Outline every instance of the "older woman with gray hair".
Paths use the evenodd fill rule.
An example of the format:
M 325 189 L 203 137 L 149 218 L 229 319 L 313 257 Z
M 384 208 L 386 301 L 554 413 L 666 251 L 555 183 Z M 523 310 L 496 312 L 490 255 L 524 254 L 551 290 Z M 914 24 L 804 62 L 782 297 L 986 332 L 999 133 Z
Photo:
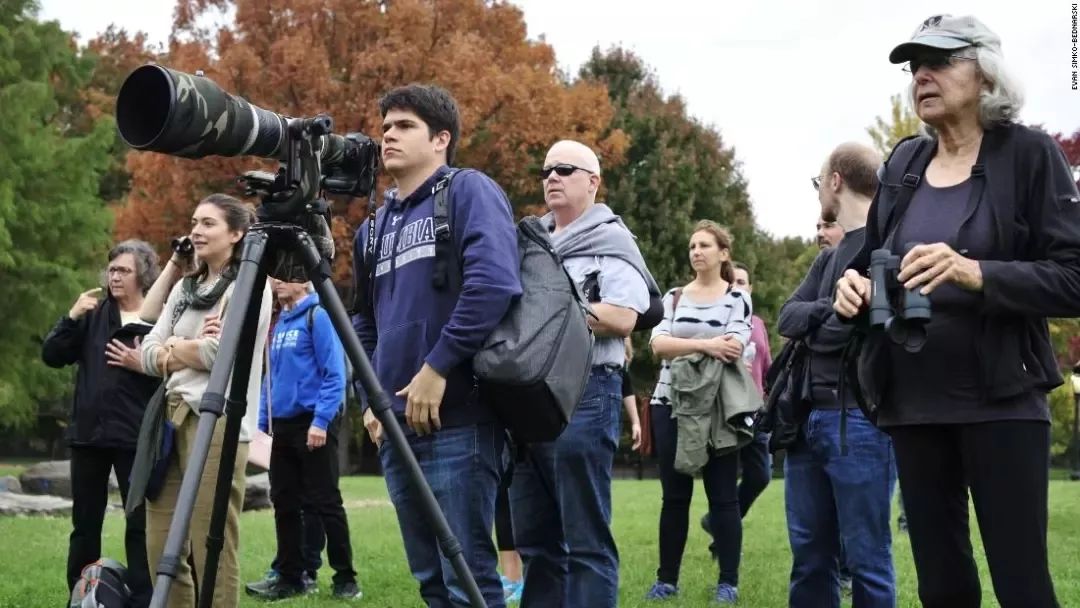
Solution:
M 70 537 L 67 570 L 69 592 L 79 579 L 82 569 L 101 557 L 101 533 L 107 501 L 110 472 L 115 471 L 122 495 L 126 501 L 137 438 L 145 406 L 159 385 L 160 379 L 135 372 L 112 360 L 118 343 L 134 349 L 153 326 L 140 321 L 138 314 L 146 292 L 155 281 L 159 271 L 157 255 L 149 244 L 138 240 L 127 240 L 116 245 L 108 254 L 108 265 L 103 274 L 103 286 L 82 292 L 67 314 L 58 321 L 42 344 L 42 358 L 49 367 L 78 366 L 71 418 L 67 430 L 71 456 L 72 510 L 73 530 Z M 141 507 L 127 518 L 125 536 L 129 586 L 133 594 L 131 607 L 148 606 L 152 594 L 145 540 L 146 508 Z
M 838 282 L 834 308 L 841 317 L 856 319 L 863 338 L 856 371 L 845 376 L 862 384 L 863 405 L 892 436 L 923 606 L 958 608 L 979 606 L 982 594 L 968 528 L 968 491 L 973 501 L 997 600 L 1003 608 L 1038 608 L 1058 606 L 1047 560 L 1047 504 L 1050 434 L 1047 393 L 1063 381 L 1048 334 L 1047 317 L 1080 317 L 1080 197 L 1062 150 L 1046 133 L 1015 123 L 1023 98 L 1004 66 L 999 38 L 975 18 L 939 15 L 923 21 L 910 40 L 892 50 L 890 62 L 905 63 L 912 76 L 910 100 L 928 133 L 899 143 L 883 168 L 881 183 L 869 212 L 865 247 Z M 870 280 L 862 273 L 885 252 L 900 259 L 895 285 L 872 293 Z M 917 321 L 914 307 L 920 294 L 930 298 L 930 319 Z

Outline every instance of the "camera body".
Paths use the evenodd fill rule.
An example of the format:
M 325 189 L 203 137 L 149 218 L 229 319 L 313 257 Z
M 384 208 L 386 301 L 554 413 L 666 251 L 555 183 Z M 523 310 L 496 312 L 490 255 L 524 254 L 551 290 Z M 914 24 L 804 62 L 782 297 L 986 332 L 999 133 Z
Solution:
M 903 256 L 895 255 L 888 249 L 878 249 L 871 252 L 870 274 L 871 286 L 869 313 L 871 327 L 884 331 L 894 343 L 902 346 L 909 352 L 919 352 L 925 344 L 927 335 L 925 326 L 931 318 L 931 304 L 929 297 L 920 293 L 921 286 L 913 289 L 905 289 L 897 278 Z M 904 255 L 919 243 L 908 243 L 904 248 Z

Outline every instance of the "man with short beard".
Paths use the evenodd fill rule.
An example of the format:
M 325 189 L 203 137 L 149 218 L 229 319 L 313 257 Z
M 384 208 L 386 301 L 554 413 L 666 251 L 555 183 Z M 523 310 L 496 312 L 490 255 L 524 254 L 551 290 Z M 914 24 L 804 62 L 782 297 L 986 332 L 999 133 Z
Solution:
M 896 600 L 895 579 L 891 551 L 890 508 L 895 478 L 891 439 L 864 417 L 849 386 L 842 395 L 838 390 L 842 354 L 853 327 L 839 320 L 832 308 L 834 285 L 862 247 L 868 210 L 878 185 L 877 170 L 883 161 L 878 153 L 863 144 L 844 143 L 829 155 L 816 184 L 824 222 L 835 222 L 846 232 L 837 246 L 821 251 L 799 288 L 781 308 L 777 330 L 788 339 L 804 339 L 809 349 L 811 412 L 797 441 L 786 451 L 784 479 L 788 530 L 793 557 L 789 598 L 791 608 L 840 608 L 838 564 L 842 543 L 853 579 L 853 608 L 894 608 Z M 847 409 L 847 455 L 842 455 L 840 420 Z
M 819 216 L 816 226 L 816 241 L 819 249 L 827 249 L 836 246 L 844 236 L 844 229 L 835 221 L 826 221 L 823 217 Z

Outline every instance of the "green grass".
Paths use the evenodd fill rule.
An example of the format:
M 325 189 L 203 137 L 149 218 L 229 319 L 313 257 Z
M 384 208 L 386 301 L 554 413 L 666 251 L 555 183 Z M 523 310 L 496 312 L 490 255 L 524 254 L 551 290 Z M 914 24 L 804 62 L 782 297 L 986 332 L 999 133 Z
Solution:
M 354 477 L 341 480 L 348 510 L 356 564 L 365 593 L 363 606 L 393 608 L 420 605 L 415 585 L 407 569 L 396 520 L 381 478 Z M 64 567 L 70 523 L 64 518 L 0 518 L 0 608 L 56 607 L 65 603 Z M 740 589 L 741 605 L 768 608 L 785 606 L 790 557 L 784 521 L 782 480 L 774 480 L 746 519 Z M 620 607 L 652 606 L 640 599 L 654 580 L 656 565 L 656 532 L 660 501 L 660 487 L 656 480 L 636 481 L 616 481 L 614 488 L 614 528 L 621 555 Z M 1063 606 L 1080 606 L 1080 525 L 1080 482 L 1053 481 L 1050 490 L 1050 541 L 1051 564 L 1059 600 Z M 681 578 L 682 598 L 662 604 L 671 607 L 707 606 L 716 578 L 715 565 L 706 555 L 708 540 L 695 521 L 705 509 L 704 491 L 697 485 L 690 534 Z M 241 528 L 242 578 L 246 581 L 260 579 L 275 551 L 272 515 L 268 510 L 243 514 Z M 899 535 L 894 538 L 894 555 L 900 592 L 899 607 L 918 607 L 915 576 L 907 536 Z M 318 596 L 273 604 L 284 608 L 345 605 L 329 598 L 330 571 L 324 566 Z M 122 559 L 122 519 L 116 511 L 107 516 L 104 539 L 104 554 Z M 984 606 L 996 607 L 985 562 L 980 556 L 979 563 L 984 589 Z M 240 606 L 252 607 L 265 605 L 245 597 Z M 982 554 L 976 531 L 973 535 L 978 554 Z

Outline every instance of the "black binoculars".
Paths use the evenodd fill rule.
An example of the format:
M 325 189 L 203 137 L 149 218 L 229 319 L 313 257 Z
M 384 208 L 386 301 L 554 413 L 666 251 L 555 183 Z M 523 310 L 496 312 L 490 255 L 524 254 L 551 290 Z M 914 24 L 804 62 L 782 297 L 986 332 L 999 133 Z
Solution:
M 194 246 L 189 236 L 185 235 L 171 239 L 171 247 L 174 252 L 183 257 L 190 257 L 194 252 Z
M 869 311 L 871 327 L 884 330 L 894 344 L 903 346 L 906 351 L 913 353 L 920 351 L 927 340 L 926 323 L 931 319 L 931 303 L 928 297 L 920 293 L 921 286 L 905 290 L 897 278 L 902 256 L 894 255 L 889 249 L 879 249 L 871 252 L 870 274 L 871 288 Z M 904 248 L 904 255 L 919 243 L 909 243 Z

